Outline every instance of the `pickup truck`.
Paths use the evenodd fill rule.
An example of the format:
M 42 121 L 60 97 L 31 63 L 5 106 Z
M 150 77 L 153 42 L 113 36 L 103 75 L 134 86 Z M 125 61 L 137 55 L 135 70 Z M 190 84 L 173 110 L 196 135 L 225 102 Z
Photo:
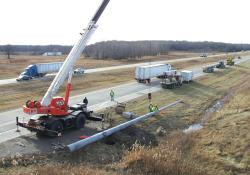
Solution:
M 84 68 L 78 68 L 74 70 L 74 74 L 77 75 L 79 75 L 84 74 L 85 70 Z

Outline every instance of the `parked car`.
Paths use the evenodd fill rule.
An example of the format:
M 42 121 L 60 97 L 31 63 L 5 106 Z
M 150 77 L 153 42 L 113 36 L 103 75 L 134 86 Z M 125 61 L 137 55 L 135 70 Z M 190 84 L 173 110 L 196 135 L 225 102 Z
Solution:
M 77 75 L 84 74 L 85 70 L 84 68 L 78 68 L 74 70 L 74 74 Z
M 206 55 L 208 54 L 204 53 L 199 56 L 205 58 L 208 56 Z
M 205 66 L 207 67 L 203 67 L 203 72 L 206 73 L 213 73 L 214 71 L 214 66 Z
M 28 80 L 32 79 L 32 77 L 24 74 L 22 74 L 15 80 L 18 81 Z

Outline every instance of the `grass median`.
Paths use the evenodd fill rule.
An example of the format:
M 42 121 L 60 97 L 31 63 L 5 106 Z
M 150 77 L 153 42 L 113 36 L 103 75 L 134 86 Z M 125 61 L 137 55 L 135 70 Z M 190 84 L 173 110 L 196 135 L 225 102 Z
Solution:
M 0 86 L 0 111 L 4 111 L 21 107 L 26 101 L 31 99 L 34 100 L 38 100 L 42 99 L 54 77 L 50 76 L 39 80 L 33 80 L 25 82 L 18 82 L 18 84 L 12 84 L 4 85 Z M 87 74 L 80 76 L 74 76 L 72 82 L 72 89 L 71 96 L 77 95 L 91 91 L 110 87 L 123 84 L 134 81 L 134 68 L 116 70 L 97 73 Z M 190 69 L 193 67 L 204 65 L 217 61 L 225 57 L 212 57 L 204 59 L 184 61 L 171 63 L 175 68 L 182 69 Z M 60 90 L 57 95 L 64 96 L 65 89 L 65 85 L 60 88 Z
M 46 166 L 36 165 L 7 169 L 3 170 L 5 174 L 14 174 L 18 173 L 29 174 L 48 174 L 51 172 L 55 175 L 75 172 L 77 174 L 139 174 L 160 174 L 164 175 L 187 174 L 193 175 L 208 174 L 247 174 L 249 169 L 247 169 L 250 159 L 248 150 L 249 138 L 249 95 L 250 61 L 246 63 L 207 75 L 196 80 L 192 84 L 187 84 L 182 87 L 171 90 L 164 89 L 158 92 L 152 94 L 152 103 L 162 106 L 170 103 L 178 99 L 183 99 L 185 103 L 169 109 L 146 121 L 138 124 L 114 135 L 110 139 L 114 140 L 114 144 L 110 145 L 105 142 L 98 142 L 90 145 L 75 154 L 48 160 L 46 158 Z M 182 130 L 192 124 L 200 121 L 206 110 L 212 106 L 216 101 L 231 93 L 235 94 L 225 104 L 224 108 L 219 112 L 212 115 L 201 131 L 188 135 L 182 133 Z M 126 109 L 139 115 L 147 113 L 149 102 L 145 93 L 145 96 L 138 98 L 127 103 Z M 115 115 L 113 107 L 105 112 L 112 112 L 112 117 L 117 124 L 125 121 L 121 116 Z M 165 131 L 164 136 L 157 136 L 156 131 L 161 126 Z M 53 171 L 56 167 L 57 171 Z

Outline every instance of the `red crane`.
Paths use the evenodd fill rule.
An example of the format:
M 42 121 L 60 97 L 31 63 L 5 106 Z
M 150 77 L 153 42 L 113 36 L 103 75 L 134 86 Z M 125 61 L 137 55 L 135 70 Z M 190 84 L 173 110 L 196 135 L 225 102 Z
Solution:
M 93 17 L 88 24 L 87 28 L 84 31 L 84 33 L 80 33 L 80 37 L 77 43 L 73 47 L 53 81 L 50 86 L 45 95 L 41 101 L 36 101 L 28 100 L 24 106 L 23 104 L 23 111 L 30 115 L 36 115 L 36 117 L 30 119 L 27 123 L 23 122 L 24 123 L 19 122 L 17 117 L 17 125 L 28 129 L 28 130 L 37 132 L 37 134 L 44 134 L 52 136 L 56 136 L 64 130 L 70 128 L 83 128 L 86 119 L 93 119 L 92 115 L 93 111 L 87 111 L 87 105 L 83 103 L 80 103 L 73 106 L 69 106 L 68 104 L 71 88 L 71 80 L 73 72 L 73 67 L 75 63 L 82 53 L 86 46 L 90 38 L 98 26 L 96 24 L 101 15 L 108 4 L 110 0 L 103 0 L 101 4 Z M 55 97 L 56 94 L 60 87 L 64 82 L 68 76 L 68 81 L 64 97 Z

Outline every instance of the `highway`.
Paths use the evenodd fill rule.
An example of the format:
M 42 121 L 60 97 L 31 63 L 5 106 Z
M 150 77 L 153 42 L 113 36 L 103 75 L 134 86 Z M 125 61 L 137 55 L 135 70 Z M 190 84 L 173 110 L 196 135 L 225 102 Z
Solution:
M 192 57 L 188 58 L 183 58 L 170 60 L 158 61 L 150 62 L 140 63 L 124 65 L 116 66 L 107 67 L 99 68 L 89 69 L 85 70 L 85 73 L 96 73 L 100 72 L 116 70 L 120 69 L 133 68 L 137 66 L 140 66 L 152 64 L 156 64 L 171 63 L 176 62 L 187 61 L 199 59 L 203 59 L 200 57 Z M 16 81 L 16 78 L 12 78 L 10 79 L 4 79 L 0 80 L 0 85 L 4 85 L 16 83 L 20 83 Z M 213 57 L 217 57 L 224 56 L 227 54 L 220 54 L 216 55 L 209 56 L 206 58 Z M 38 78 L 30 80 L 28 81 L 35 81 L 40 80 L 46 78 L 46 75 L 45 77 L 41 78 Z M 53 76 L 56 74 L 49 74 L 47 76 Z
M 149 92 L 155 92 L 161 90 L 160 84 L 158 79 L 153 79 L 151 85 L 151 86 L 134 82 L 113 87 L 99 90 L 76 96 L 70 97 L 70 104 L 75 104 L 81 102 L 85 95 L 89 101 L 89 108 L 96 111 L 103 109 L 107 107 L 114 106 L 117 102 L 111 102 L 109 95 L 110 90 L 113 89 L 115 93 L 115 100 L 119 102 L 125 102 L 147 94 Z M 0 143 L 1 143 L 6 141 L 29 133 L 26 129 L 21 129 L 21 132 L 16 132 L 15 119 L 18 115 L 21 121 L 29 119 L 29 116 L 23 113 L 21 108 L 12 110 L 0 113 Z M 193 69 L 195 79 L 196 78 L 203 75 L 202 68 L 198 67 Z M 249 60 L 250 56 L 246 56 L 241 59 L 236 61 L 236 64 Z

